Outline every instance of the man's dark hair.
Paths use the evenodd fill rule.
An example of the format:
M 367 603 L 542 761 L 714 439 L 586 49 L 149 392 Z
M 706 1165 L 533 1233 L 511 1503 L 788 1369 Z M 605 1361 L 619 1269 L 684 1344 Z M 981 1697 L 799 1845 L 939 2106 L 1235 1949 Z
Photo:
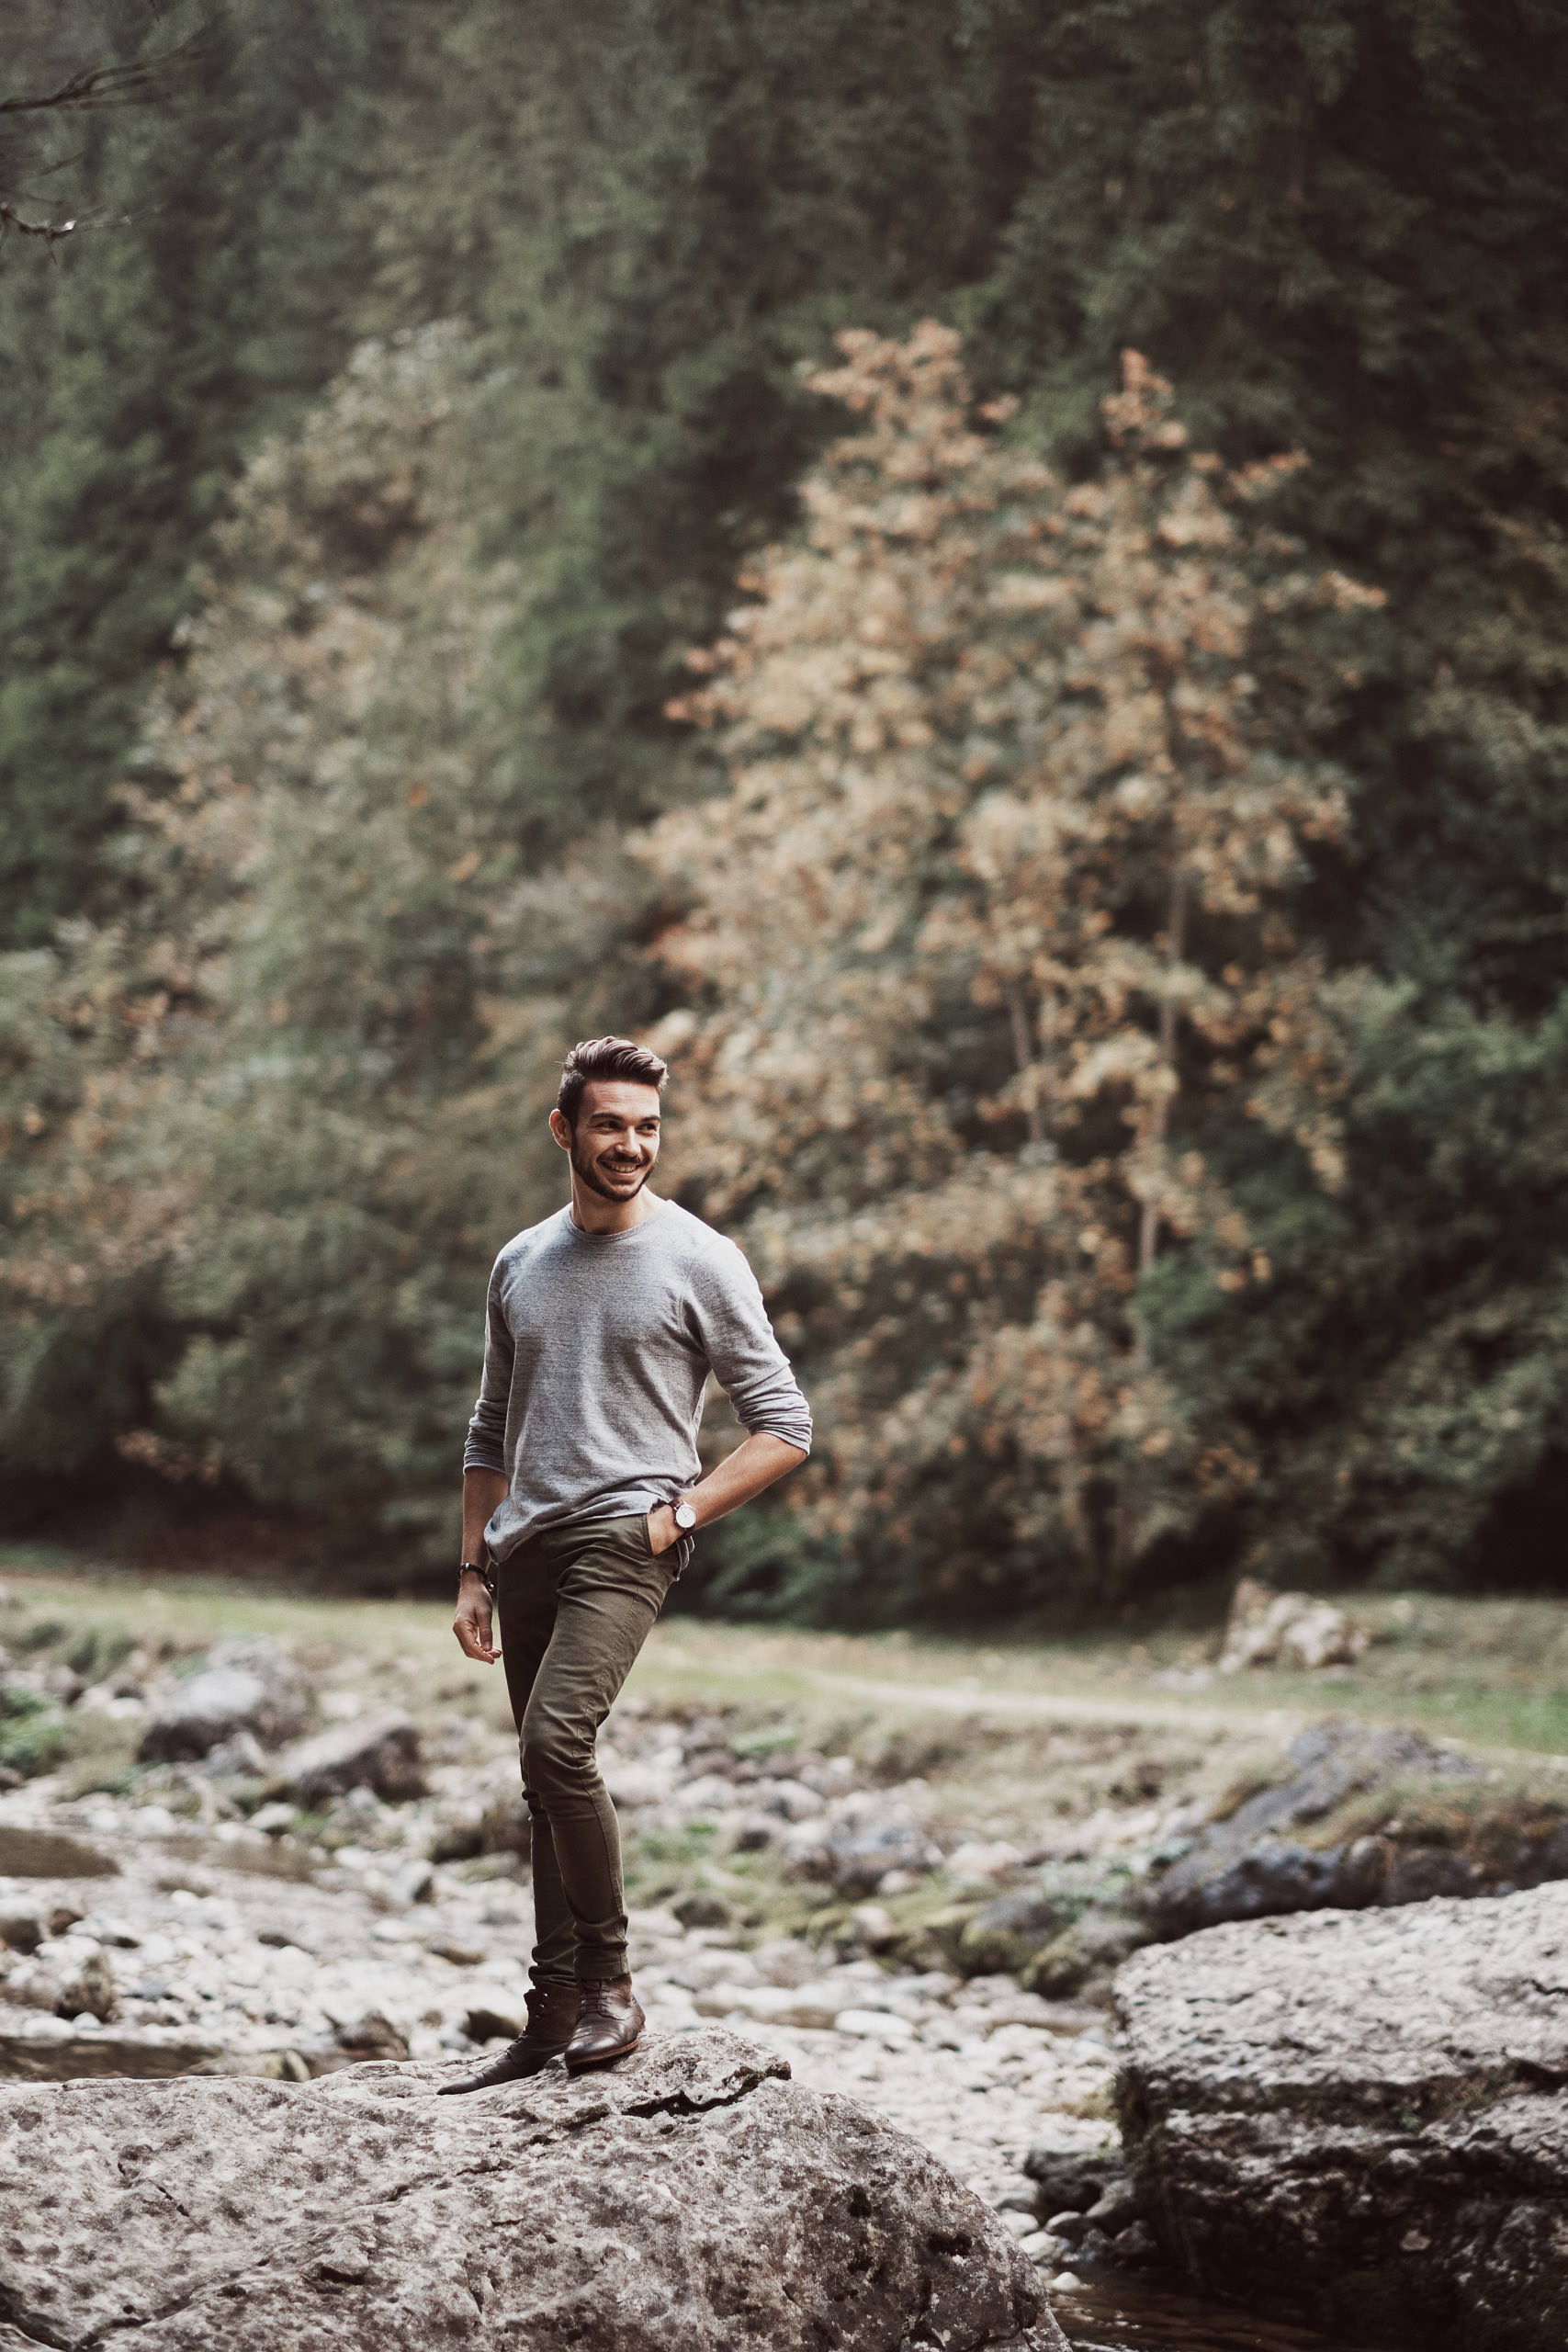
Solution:
M 585 1086 L 592 1080 L 622 1080 L 652 1086 L 662 1092 L 668 1075 L 667 1064 L 651 1050 L 624 1037 L 609 1036 L 577 1043 L 565 1057 L 557 1105 L 570 1125 L 574 1125 Z

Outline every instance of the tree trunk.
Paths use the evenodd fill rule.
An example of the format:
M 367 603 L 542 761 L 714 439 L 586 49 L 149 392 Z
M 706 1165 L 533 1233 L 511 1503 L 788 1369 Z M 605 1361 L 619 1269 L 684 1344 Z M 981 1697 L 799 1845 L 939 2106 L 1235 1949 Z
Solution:
M 1050 1106 L 1055 1089 L 1055 1074 L 1053 1062 L 1035 1054 L 1028 1010 L 1021 989 L 1014 985 L 1006 992 L 1017 1071 L 1026 1080 L 1025 1108 L 1029 1143 L 1037 1144 L 1046 1140 L 1051 1123 Z M 1055 1034 L 1055 1005 L 1044 1007 L 1043 1016 L 1049 1014 L 1049 1030 Z
M 1165 1073 L 1174 1069 L 1177 1029 L 1177 1006 L 1170 984 L 1183 958 L 1187 895 L 1187 877 L 1179 864 L 1171 877 L 1168 929 L 1167 975 L 1158 1012 L 1159 1069 Z M 1157 1253 L 1159 1214 L 1156 1202 L 1146 1199 L 1142 1205 L 1138 1263 L 1140 1275 L 1148 1272 Z M 1156 1142 L 1163 1145 L 1168 1127 L 1170 1093 L 1163 1090 L 1156 1102 L 1152 1131 Z

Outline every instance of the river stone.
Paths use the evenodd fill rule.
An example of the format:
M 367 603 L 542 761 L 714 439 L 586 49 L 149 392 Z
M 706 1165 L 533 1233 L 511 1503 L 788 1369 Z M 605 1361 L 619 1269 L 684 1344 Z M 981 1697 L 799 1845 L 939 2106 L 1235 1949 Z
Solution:
M 277 1760 L 278 1780 L 302 1806 L 317 1806 L 358 1786 L 367 1786 L 389 1803 L 418 1798 L 426 1792 L 418 1724 L 412 1716 L 400 1713 L 388 1713 L 339 1724 L 291 1747 Z
M 48 1925 L 43 1914 L 32 1905 L 23 1906 L 11 1905 L 0 1907 L 0 1941 L 12 1951 L 22 1954 L 33 1954 L 48 1934 Z
M 880 1817 L 856 1817 L 835 1826 L 827 1841 L 828 1867 L 839 1895 L 856 1900 L 875 1893 L 885 1874 L 896 1869 L 922 1873 L 941 1863 L 941 1853 L 917 1824 L 897 1815 Z
M 1071 1998 L 1097 1977 L 1108 1982 L 1110 1973 L 1135 1950 L 1153 1939 L 1153 1930 L 1147 1921 L 1120 1911 L 1095 1907 L 1089 1909 L 1036 1952 L 1021 1973 L 1024 1987 L 1051 1999 Z
M 1121 2091 L 1124 2135 L 1141 2202 L 1167 2246 L 1201 2285 L 1268 2304 L 1293 2295 L 1328 2329 L 1487 2352 L 1562 2352 L 1568 2330 L 1568 1888 L 1561 1883 L 1509 1895 L 1224 1926 L 1133 1957 L 1117 1977 L 1117 1999 L 1127 2038 Z
M 209 1653 L 206 1668 L 174 1685 L 159 1704 L 141 1738 L 140 1752 L 145 1761 L 196 1760 L 244 1730 L 267 1746 L 276 1745 L 302 1732 L 309 1719 L 309 1689 L 293 1660 L 269 1639 L 220 1643 Z
M 795 2086 L 784 2061 L 716 2029 L 651 2041 L 612 2071 L 570 2080 L 560 2072 L 454 2100 L 432 2096 L 451 2065 L 369 2064 L 305 2085 L 230 2078 L 0 2087 L 0 2310 L 27 2341 L 96 2352 L 273 2352 L 279 2344 L 349 2352 L 568 2345 L 590 2352 L 731 2352 L 743 2342 L 778 2352 L 890 2352 L 924 2344 L 953 2352 L 1066 2352 L 1033 2267 L 1001 2222 L 928 2153 L 846 2100 Z
M 1060 2132 L 1037 2139 L 1029 2147 L 1022 2168 L 1026 2177 L 1037 2186 L 1033 2208 L 1043 2221 L 1066 2211 L 1085 2212 L 1097 2204 L 1107 2189 L 1126 2181 L 1126 2165 L 1120 2142 L 1108 2139 L 1085 2144 L 1081 2126 L 1068 2127 L 1070 2137 Z

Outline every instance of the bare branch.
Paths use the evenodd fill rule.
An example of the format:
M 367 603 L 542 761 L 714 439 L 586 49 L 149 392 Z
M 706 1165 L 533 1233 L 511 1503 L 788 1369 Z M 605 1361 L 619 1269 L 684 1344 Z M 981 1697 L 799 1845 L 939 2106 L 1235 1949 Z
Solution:
M 0 242 L 10 233 L 43 238 L 50 247 L 65 238 L 96 228 L 130 225 L 130 216 L 98 215 L 67 219 L 62 221 L 32 220 L 26 218 L 6 199 L 0 198 Z
M 176 70 L 197 62 L 210 42 L 211 27 L 205 25 L 172 50 L 129 64 L 85 68 L 73 74 L 53 92 L 0 99 L 0 116 L 18 116 L 51 112 L 84 112 L 138 103 L 163 95 Z
M 21 125 L 51 116 L 72 115 L 153 103 L 168 95 L 209 49 L 213 28 L 209 20 L 175 46 L 130 63 L 79 68 L 51 90 L 0 98 L 0 130 L 6 131 L 5 162 L 0 164 L 0 243 L 10 234 L 41 240 L 50 254 L 57 243 L 87 229 L 127 225 L 129 217 L 83 212 L 64 218 L 38 218 L 21 209 L 31 192 L 21 185 L 23 178 L 45 178 L 80 160 L 79 155 L 49 164 L 37 164 L 28 154 Z

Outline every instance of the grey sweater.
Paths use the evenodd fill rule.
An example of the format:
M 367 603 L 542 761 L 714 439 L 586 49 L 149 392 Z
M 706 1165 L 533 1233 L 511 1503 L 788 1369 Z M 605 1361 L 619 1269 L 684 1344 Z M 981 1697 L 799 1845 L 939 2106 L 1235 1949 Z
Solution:
M 577 1227 L 566 1208 L 509 1241 L 496 1261 L 489 1290 L 482 1385 L 468 1430 L 463 1463 L 505 1475 L 510 1489 L 485 1529 L 491 1555 L 502 1560 L 529 1534 L 576 1520 L 648 1510 L 692 1486 L 702 1475 L 696 1442 L 707 1374 L 714 1372 L 748 1432 L 766 1431 L 808 1452 L 811 1415 L 771 1327 L 757 1282 L 737 1246 L 668 1200 L 645 1222 L 622 1233 L 592 1236 Z

